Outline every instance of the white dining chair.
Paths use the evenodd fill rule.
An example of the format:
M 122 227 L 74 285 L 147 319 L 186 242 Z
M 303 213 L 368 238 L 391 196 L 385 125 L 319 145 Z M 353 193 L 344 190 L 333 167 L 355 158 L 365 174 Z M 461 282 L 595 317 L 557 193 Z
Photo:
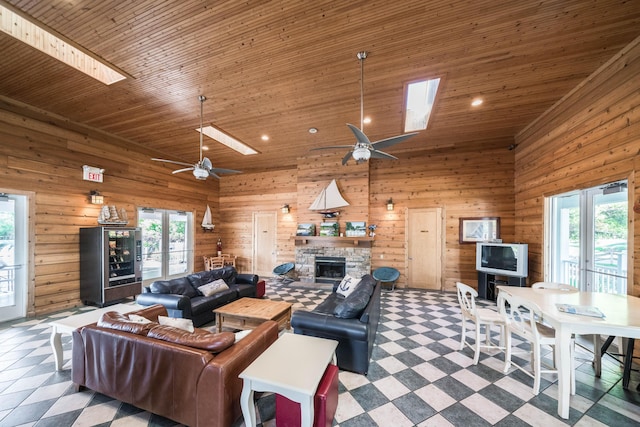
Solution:
M 479 308 L 476 306 L 475 299 L 478 295 L 477 291 L 471 287 L 461 282 L 456 282 L 458 300 L 460 305 L 461 313 L 461 335 L 460 350 L 463 350 L 465 345 L 474 350 L 474 364 L 478 363 L 481 348 L 505 350 L 504 339 L 507 333 L 506 328 L 506 321 L 498 312 L 487 308 Z M 472 346 L 466 339 L 467 320 L 475 324 L 475 342 Z M 497 346 L 491 339 L 491 327 L 498 326 L 500 330 L 499 344 Z M 480 340 L 482 326 L 484 326 L 485 336 L 485 344 Z
M 557 373 L 555 355 L 555 348 L 553 354 L 553 365 L 542 364 L 541 347 L 545 345 L 555 347 L 555 329 L 537 321 L 541 318 L 541 310 L 534 302 L 514 297 L 505 292 L 500 292 L 498 296 L 498 308 L 506 323 L 507 330 L 505 348 L 505 361 L 504 372 L 507 373 L 512 365 L 534 379 L 533 394 L 537 395 L 540 389 L 541 373 Z M 512 362 L 512 333 L 517 335 L 530 343 L 530 362 L 531 370 L 527 369 L 526 365 L 522 366 Z M 575 394 L 574 351 L 573 339 L 570 344 L 571 360 L 571 395 Z

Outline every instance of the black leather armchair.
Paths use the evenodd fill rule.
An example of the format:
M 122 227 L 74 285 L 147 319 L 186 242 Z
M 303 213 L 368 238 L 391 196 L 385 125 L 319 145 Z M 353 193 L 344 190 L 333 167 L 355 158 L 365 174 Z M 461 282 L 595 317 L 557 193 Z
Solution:
M 191 319 L 196 327 L 212 322 L 215 318 L 214 309 L 243 297 L 255 297 L 259 276 L 251 274 L 238 274 L 234 267 L 228 266 L 223 268 L 199 272 L 182 277 L 165 281 L 154 281 L 150 286 L 143 288 L 143 293 L 138 296 L 136 302 L 141 305 L 148 306 L 161 303 L 166 309 L 170 317 Z M 228 289 L 210 296 L 204 296 L 197 288 L 220 278 L 228 284 Z
M 354 292 L 345 298 L 335 292 L 330 295 L 317 307 L 312 311 L 297 310 L 292 314 L 291 323 L 294 333 L 337 340 L 339 344 L 336 350 L 337 364 L 340 369 L 366 374 L 368 370 L 380 316 L 380 302 L 381 286 L 371 275 L 364 275 Z M 369 294 L 368 300 L 364 309 L 358 305 L 358 300 L 362 301 L 363 294 Z

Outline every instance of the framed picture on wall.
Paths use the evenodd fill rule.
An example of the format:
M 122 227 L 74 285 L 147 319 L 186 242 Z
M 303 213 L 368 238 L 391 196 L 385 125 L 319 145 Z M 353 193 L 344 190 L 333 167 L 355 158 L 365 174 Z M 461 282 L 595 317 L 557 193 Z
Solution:
M 480 217 L 478 218 L 460 218 L 459 231 L 459 243 L 471 243 L 496 240 L 500 238 L 500 217 Z

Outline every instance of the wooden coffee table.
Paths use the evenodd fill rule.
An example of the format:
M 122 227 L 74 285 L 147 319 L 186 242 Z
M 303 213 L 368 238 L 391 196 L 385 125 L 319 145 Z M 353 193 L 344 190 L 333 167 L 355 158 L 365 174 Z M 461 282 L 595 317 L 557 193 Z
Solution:
M 235 329 L 252 329 L 268 320 L 273 320 L 277 322 L 279 326 L 279 330 L 290 328 L 291 310 L 292 304 L 286 302 L 244 297 L 212 311 L 216 314 L 216 323 L 218 332 L 221 332 L 223 327 Z

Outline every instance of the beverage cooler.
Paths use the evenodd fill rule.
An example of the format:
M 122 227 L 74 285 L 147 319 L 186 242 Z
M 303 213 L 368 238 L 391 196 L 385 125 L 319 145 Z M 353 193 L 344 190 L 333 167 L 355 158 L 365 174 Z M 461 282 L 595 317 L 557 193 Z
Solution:
M 142 289 L 142 245 L 140 229 L 129 227 L 92 227 L 80 229 L 80 296 L 85 304 L 103 307 L 140 294 Z

